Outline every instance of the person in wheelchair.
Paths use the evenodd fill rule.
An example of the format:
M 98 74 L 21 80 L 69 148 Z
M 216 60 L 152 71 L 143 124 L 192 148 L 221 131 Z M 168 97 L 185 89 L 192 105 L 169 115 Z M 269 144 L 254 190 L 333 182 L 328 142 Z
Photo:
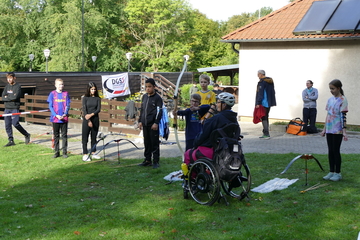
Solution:
M 194 141 L 194 147 L 186 151 L 184 155 L 184 163 L 187 165 L 194 163 L 197 159 L 205 157 L 211 159 L 213 158 L 214 151 L 210 136 L 213 131 L 219 128 L 221 128 L 230 123 L 234 123 L 238 125 L 237 117 L 237 113 L 230 110 L 235 103 L 235 96 L 227 92 L 224 92 L 219 94 L 216 98 L 216 109 L 218 113 L 211 118 L 205 121 L 202 131 L 198 134 Z M 240 134 L 240 125 L 237 130 Z

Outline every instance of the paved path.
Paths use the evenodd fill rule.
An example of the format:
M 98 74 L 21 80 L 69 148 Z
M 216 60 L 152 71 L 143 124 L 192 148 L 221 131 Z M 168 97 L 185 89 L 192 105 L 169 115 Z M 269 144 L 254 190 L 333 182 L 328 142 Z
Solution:
M 244 138 L 242 141 L 244 153 L 251 153 L 255 152 L 262 153 L 287 153 L 310 154 L 326 154 L 327 150 L 326 139 L 318 134 L 310 134 L 306 136 L 297 136 L 280 132 L 271 131 L 271 139 L 267 140 L 259 139 L 262 129 L 261 124 L 256 124 L 245 122 L 240 122 L 240 124 Z M 113 140 L 120 139 L 127 139 L 135 143 L 142 150 L 137 150 L 132 144 L 124 140 L 119 143 L 120 154 L 121 158 L 143 158 L 143 144 L 138 142 L 142 140 L 142 137 L 133 135 L 108 135 L 104 141 L 105 144 Z M 32 144 L 40 144 L 51 148 L 51 127 L 43 125 L 21 123 L 23 126 L 31 135 Z M 182 157 L 175 140 L 174 132 L 171 132 L 169 139 L 166 143 L 160 145 L 161 153 L 161 157 Z M 81 140 L 81 130 L 69 128 L 69 146 L 68 150 L 71 154 L 82 155 Z M 341 153 L 355 153 L 360 154 L 360 135 L 356 134 L 349 134 L 349 139 L 347 142 L 343 141 L 341 148 Z M 117 159 L 118 144 L 112 141 L 106 148 L 106 157 L 112 159 Z M 14 129 L 15 144 L 24 144 L 24 137 Z M 4 126 L 4 121 L 0 120 L 0 135 L 6 137 Z M 180 132 L 179 137 L 182 146 L 185 146 L 185 137 L 183 132 Z M 102 149 L 103 144 L 101 140 L 98 146 L 98 150 Z M 99 154 L 102 156 L 102 152 Z

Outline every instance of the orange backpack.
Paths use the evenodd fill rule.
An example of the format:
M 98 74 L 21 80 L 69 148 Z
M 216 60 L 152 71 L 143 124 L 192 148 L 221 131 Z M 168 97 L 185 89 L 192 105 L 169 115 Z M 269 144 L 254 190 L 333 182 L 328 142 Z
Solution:
M 287 127 L 287 128 L 286 132 L 290 134 L 299 135 L 307 135 L 307 127 L 304 123 L 300 118 L 296 118 L 292 120 L 290 120 L 290 121 Z

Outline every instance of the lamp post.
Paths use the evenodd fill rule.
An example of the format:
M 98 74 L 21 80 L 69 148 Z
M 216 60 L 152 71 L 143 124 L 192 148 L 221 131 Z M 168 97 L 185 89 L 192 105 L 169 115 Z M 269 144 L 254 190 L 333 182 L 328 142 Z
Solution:
M 132 53 L 131 52 L 127 52 L 129 53 L 126 53 L 126 57 L 128 61 L 128 73 L 130 70 L 130 61 L 132 57 Z
M 30 64 L 29 72 L 32 72 L 32 62 L 34 58 L 34 54 L 29 54 Z
M 94 62 L 94 66 L 93 69 L 94 67 L 94 72 L 96 72 L 96 64 L 97 56 L 92 56 L 92 61 Z
M 46 59 L 46 73 L 48 73 L 48 58 L 50 55 L 50 50 L 49 49 L 45 49 L 44 51 L 44 55 Z

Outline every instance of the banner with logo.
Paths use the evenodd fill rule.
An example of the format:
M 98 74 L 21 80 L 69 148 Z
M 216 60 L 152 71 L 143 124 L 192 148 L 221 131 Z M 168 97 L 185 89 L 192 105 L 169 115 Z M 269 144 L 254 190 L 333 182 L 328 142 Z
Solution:
M 131 94 L 129 86 L 129 82 L 128 73 L 121 73 L 123 74 L 111 75 L 102 75 L 102 84 L 104 96 L 109 99 L 115 98 L 116 97 L 129 95 Z

